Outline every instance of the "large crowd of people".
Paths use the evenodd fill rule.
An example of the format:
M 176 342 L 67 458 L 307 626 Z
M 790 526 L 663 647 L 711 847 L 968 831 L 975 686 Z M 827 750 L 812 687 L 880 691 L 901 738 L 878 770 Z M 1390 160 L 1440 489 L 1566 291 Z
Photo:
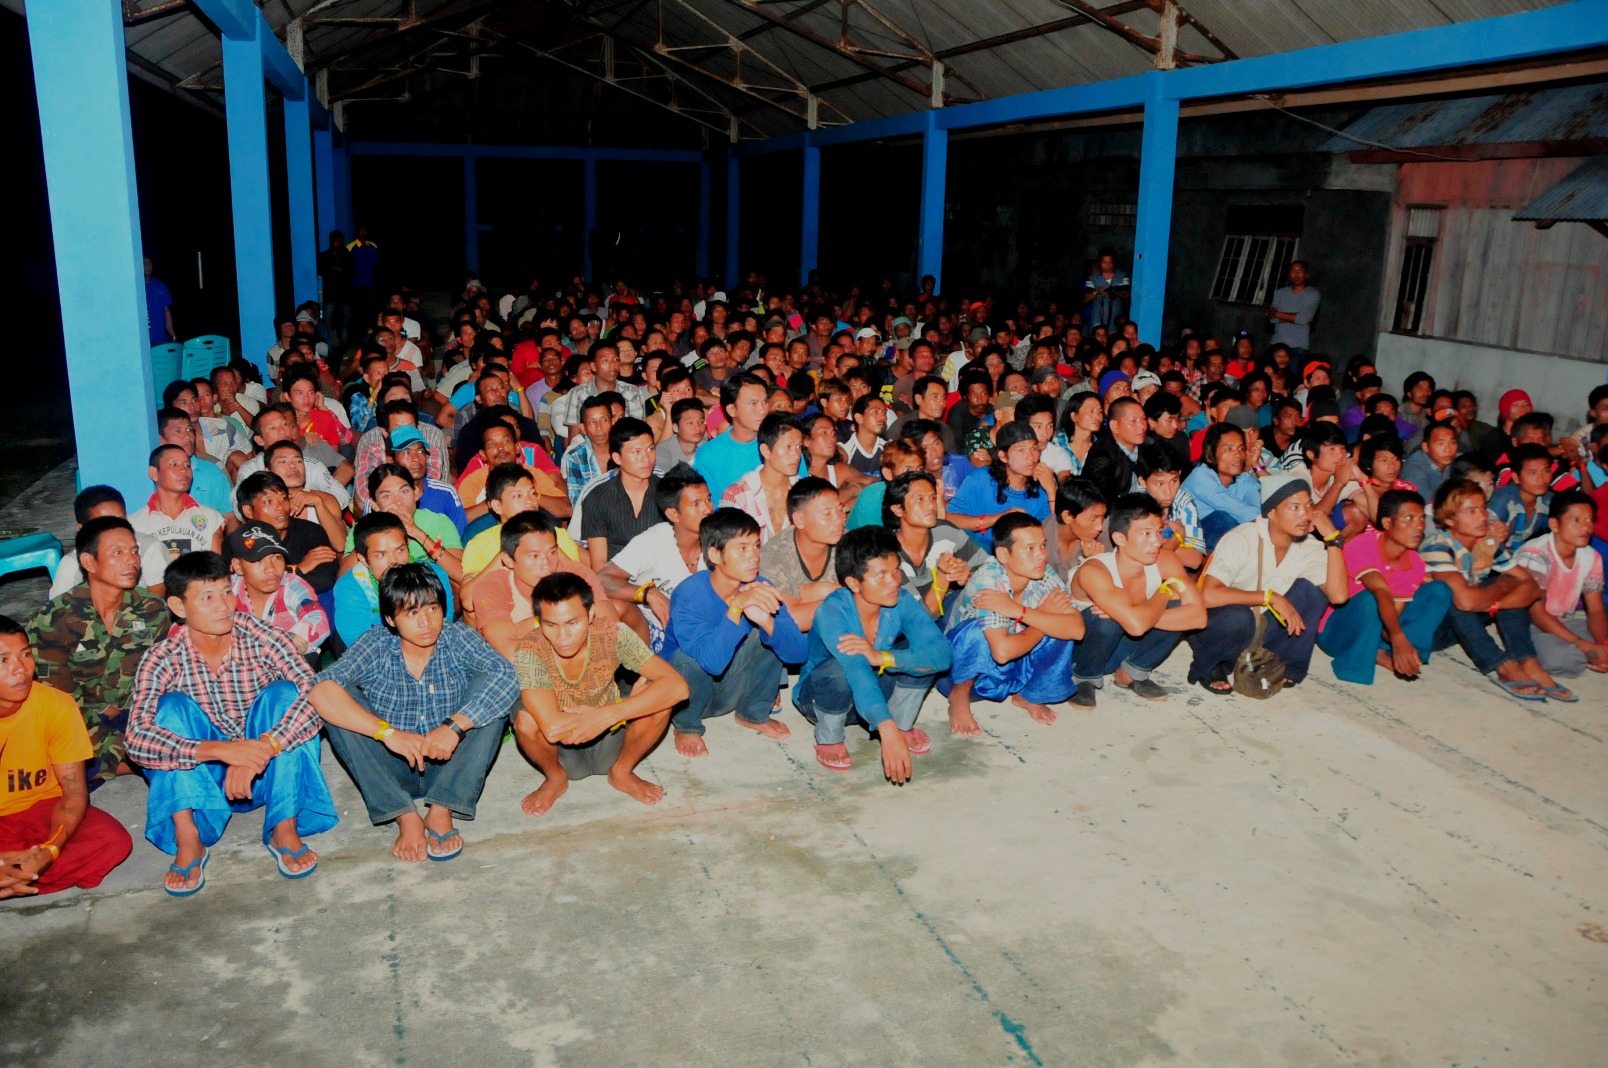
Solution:
M 173 858 L 162 886 L 174 897 L 196 894 L 232 814 L 265 807 L 263 847 L 282 876 L 300 880 L 317 870 L 313 839 L 339 819 L 319 758 L 326 740 L 402 861 L 448 861 L 462 852 L 490 765 L 509 736 L 535 773 L 522 811 L 539 818 L 590 775 L 650 806 L 664 793 L 636 769 L 663 742 L 687 760 L 720 746 L 785 741 L 802 716 L 824 769 L 851 771 L 850 731 L 875 736 L 883 777 L 904 784 L 921 755 L 980 733 L 975 702 L 1000 702 L 1041 724 L 1098 707 L 1109 686 L 1155 702 L 1175 697 L 1156 671 L 1186 645 L 1188 683 L 1227 700 L 1275 699 L 1320 671 L 1352 686 L 1468 669 L 1429 660 L 1453 645 L 1502 693 L 1522 702 L 1577 701 L 1568 680 L 1608 669 L 1602 562 L 1608 536 L 1608 386 L 1590 393 L 1581 429 L 1564 436 L 1517 386 L 1483 419 L 1479 399 L 1414 372 L 1393 392 L 1366 356 L 1333 361 L 1311 343 L 1320 297 L 1299 262 L 1269 309 L 1269 338 L 1189 330 L 1159 350 L 1125 316 L 1129 279 L 1104 256 L 1072 304 L 1035 307 L 880 289 L 774 291 L 753 274 L 729 293 L 707 283 L 651 294 L 573 282 L 498 294 L 471 280 L 444 322 L 427 314 L 414 293 L 382 291 L 379 248 L 362 233 L 321 255 L 330 313 L 310 302 L 283 317 L 270 351 L 162 388 L 146 501 L 93 485 L 76 497 L 77 537 L 44 605 L 26 622 L 0 618 L 0 898 L 95 885 L 132 850 L 122 826 L 89 803 L 92 789 L 117 775 L 144 777 L 147 840 Z M 948 722 L 925 730 L 920 717 L 934 688 Z M 707 736 L 724 714 L 760 738 Z

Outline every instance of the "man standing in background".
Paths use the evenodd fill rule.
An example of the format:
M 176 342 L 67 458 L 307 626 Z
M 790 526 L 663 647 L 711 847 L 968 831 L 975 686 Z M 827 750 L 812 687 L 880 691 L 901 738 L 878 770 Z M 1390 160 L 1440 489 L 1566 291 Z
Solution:
M 176 340 L 171 309 L 173 302 L 170 291 L 164 282 L 154 276 L 154 262 L 148 255 L 143 262 L 144 268 L 148 326 L 151 345 L 160 345 Z
M 1274 325 L 1271 343 L 1287 345 L 1295 362 L 1305 361 L 1310 345 L 1310 326 L 1318 311 L 1321 299 L 1321 292 L 1307 285 L 1309 272 L 1304 260 L 1291 261 L 1288 271 L 1289 285 L 1278 289 L 1268 310 L 1268 318 Z

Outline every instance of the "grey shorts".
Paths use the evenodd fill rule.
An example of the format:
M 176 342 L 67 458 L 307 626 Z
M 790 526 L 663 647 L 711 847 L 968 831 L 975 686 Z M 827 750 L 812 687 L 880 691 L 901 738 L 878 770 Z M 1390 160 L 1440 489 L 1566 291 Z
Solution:
M 606 775 L 612 768 L 622 751 L 626 730 L 622 729 L 606 732 L 590 742 L 580 746 L 558 745 L 558 756 L 561 766 L 572 781 L 596 775 Z

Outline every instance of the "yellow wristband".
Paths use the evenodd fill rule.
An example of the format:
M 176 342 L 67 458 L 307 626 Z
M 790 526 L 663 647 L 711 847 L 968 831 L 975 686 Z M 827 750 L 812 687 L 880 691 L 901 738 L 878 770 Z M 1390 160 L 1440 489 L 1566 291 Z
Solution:
M 60 851 L 58 847 L 48 842 L 44 842 L 35 847 L 36 848 L 45 850 L 49 852 L 53 861 L 59 859 Z
M 275 757 L 283 752 L 283 747 L 275 737 L 270 733 L 266 732 L 260 736 L 260 740 L 267 742 L 273 748 Z
M 373 740 L 378 741 L 382 741 L 389 735 L 395 731 L 387 721 L 380 720 L 378 727 L 372 736 Z

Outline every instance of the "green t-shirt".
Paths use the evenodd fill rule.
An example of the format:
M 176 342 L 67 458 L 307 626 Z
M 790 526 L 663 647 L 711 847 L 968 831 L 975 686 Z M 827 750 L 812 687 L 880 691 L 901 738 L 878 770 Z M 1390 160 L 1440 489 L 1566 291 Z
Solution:
M 414 512 L 413 524 L 434 539 L 438 539 L 445 549 L 462 549 L 463 545 L 456 528 L 450 519 L 440 513 L 420 508 Z M 421 563 L 429 561 L 429 557 L 424 547 L 409 539 L 409 557 L 411 562 Z M 343 552 L 352 553 L 355 549 L 353 532 L 348 530 Z

